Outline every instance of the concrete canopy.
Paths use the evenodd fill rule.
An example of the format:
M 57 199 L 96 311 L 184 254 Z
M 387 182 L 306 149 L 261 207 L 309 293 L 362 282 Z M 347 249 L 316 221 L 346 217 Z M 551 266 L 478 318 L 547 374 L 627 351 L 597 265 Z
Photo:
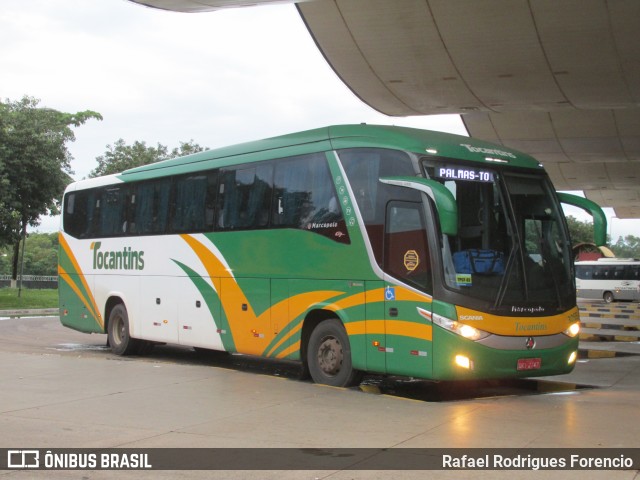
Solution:
M 228 8 L 254 6 L 264 4 L 289 3 L 294 3 L 294 0 L 129 0 L 131 2 L 158 9 L 165 10 L 188 13 L 208 12 Z M 301 2 L 306 0 L 297 0 Z
M 393 116 L 461 113 L 470 135 L 525 151 L 543 162 L 558 190 L 583 190 L 587 197 L 606 207 L 613 207 L 618 218 L 640 218 L 640 29 L 636 26 L 640 17 L 640 0 L 315 0 L 298 4 L 298 9 L 313 38 L 332 68 L 358 97 L 378 111 Z M 266 0 L 132 0 L 146 5 L 178 11 L 201 11 L 262 3 L 284 3 Z

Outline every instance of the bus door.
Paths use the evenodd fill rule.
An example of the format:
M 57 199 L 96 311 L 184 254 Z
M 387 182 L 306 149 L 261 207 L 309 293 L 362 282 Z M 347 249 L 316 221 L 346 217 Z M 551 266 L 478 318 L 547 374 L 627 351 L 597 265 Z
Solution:
M 430 296 L 419 292 L 432 292 L 432 282 L 425 216 L 425 208 L 423 202 L 401 201 L 391 201 L 387 204 L 385 228 L 383 260 L 385 273 L 390 276 L 385 283 L 384 297 L 385 307 L 385 339 L 386 367 L 387 373 L 413 376 L 430 377 L 432 370 L 431 323 L 429 319 L 431 308 Z

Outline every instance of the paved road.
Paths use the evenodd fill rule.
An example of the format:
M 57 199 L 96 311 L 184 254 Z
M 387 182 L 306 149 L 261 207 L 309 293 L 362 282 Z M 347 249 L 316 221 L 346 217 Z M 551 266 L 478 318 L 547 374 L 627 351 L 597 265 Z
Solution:
M 640 387 L 640 356 L 580 361 L 575 372 L 551 382 L 483 383 L 456 387 L 370 377 L 361 388 L 335 389 L 297 380 L 295 366 L 235 356 L 223 360 L 202 358 L 185 348 L 161 347 L 148 356 L 123 358 L 112 355 L 105 347 L 106 336 L 83 334 L 66 329 L 51 318 L 0 320 L 0 448 L 36 448 L 275 447 L 311 448 L 394 447 L 437 448 L 640 447 L 639 399 Z M 134 478 L 227 478 L 320 479 L 343 480 L 355 478 L 516 478 L 635 479 L 640 478 L 636 471 L 589 472 L 579 471 L 550 472 L 512 471 L 415 472 L 323 471 L 276 472 L 218 471 L 210 472 L 8 471 L 0 472 L 0 479 L 44 478 L 83 479 Z

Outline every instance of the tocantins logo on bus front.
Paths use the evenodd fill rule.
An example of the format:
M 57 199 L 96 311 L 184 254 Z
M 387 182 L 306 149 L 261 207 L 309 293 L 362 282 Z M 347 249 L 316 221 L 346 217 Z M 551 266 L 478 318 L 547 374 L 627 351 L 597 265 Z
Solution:
M 459 144 L 466 148 L 469 152 L 478 153 L 501 156 L 516 159 L 517 157 L 513 153 L 493 148 L 488 148 L 473 146 L 469 144 Z
M 93 252 L 93 269 L 102 270 L 144 270 L 144 251 L 135 251 L 130 247 L 123 247 L 122 250 L 107 250 L 101 251 L 101 242 L 92 242 L 90 248 Z

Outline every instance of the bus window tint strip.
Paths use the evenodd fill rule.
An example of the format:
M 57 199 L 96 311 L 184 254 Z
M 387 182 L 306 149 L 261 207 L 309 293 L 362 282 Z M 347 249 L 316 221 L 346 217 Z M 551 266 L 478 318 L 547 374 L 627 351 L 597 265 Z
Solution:
M 191 174 L 77 191 L 66 194 L 63 222 L 65 232 L 77 238 L 90 238 L 260 229 L 269 228 L 288 228 L 305 229 L 345 244 L 350 242 L 341 208 L 324 154 L 320 153 L 257 163 L 235 168 L 217 169 Z

